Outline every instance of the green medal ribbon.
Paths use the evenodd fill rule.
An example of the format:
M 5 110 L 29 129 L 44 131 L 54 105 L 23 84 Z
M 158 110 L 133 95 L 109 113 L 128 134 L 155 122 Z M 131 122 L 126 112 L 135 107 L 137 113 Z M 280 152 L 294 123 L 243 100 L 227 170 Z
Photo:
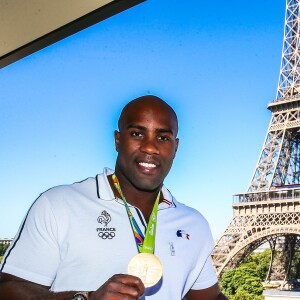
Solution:
M 154 252 L 155 240 L 157 220 L 158 206 L 160 196 L 160 192 L 159 192 L 149 219 L 149 222 L 146 231 L 145 238 L 133 216 L 128 205 L 125 197 L 122 192 L 119 182 L 115 174 L 113 174 L 112 179 L 115 187 L 119 193 L 123 201 L 126 208 L 127 214 L 132 228 L 136 243 L 137 247 L 139 253 L 149 253 L 153 254 Z

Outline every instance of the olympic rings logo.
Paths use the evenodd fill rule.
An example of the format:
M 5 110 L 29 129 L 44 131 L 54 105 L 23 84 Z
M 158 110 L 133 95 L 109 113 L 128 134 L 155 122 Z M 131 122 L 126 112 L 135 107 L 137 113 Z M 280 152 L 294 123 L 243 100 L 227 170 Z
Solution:
M 106 232 L 100 231 L 98 234 L 99 237 L 103 239 L 111 239 L 115 237 L 115 232 L 111 232 L 105 231 Z

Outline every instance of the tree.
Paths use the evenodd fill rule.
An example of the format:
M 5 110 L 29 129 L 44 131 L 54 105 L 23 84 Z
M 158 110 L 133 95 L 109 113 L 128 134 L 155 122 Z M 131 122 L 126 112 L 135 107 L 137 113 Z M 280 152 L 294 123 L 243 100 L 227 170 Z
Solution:
M 264 300 L 264 297 L 262 295 L 258 296 L 251 294 L 241 289 L 240 291 L 238 288 L 236 295 L 234 295 L 232 299 L 235 300 Z
M 223 275 L 221 282 L 221 286 L 224 293 L 230 300 L 254 300 L 264 299 L 257 296 L 262 296 L 263 288 L 262 281 L 259 273 L 257 269 L 257 264 L 253 261 L 244 263 L 238 267 L 228 271 Z
M 0 263 L 1 261 L 3 256 L 6 250 L 9 246 L 9 244 L 0 244 Z
M 265 280 L 268 272 L 271 258 L 271 249 L 266 249 L 265 251 L 257 253 L 252 253 L 251 255 L 247 256 L 244 262 L 245 263 L 253 262 L 257 265 L 256 269 L 261 280 Z

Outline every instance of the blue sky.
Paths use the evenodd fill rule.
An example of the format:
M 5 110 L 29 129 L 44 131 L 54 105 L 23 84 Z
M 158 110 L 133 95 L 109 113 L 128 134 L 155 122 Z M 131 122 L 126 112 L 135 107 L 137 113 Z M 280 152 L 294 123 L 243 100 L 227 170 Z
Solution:
M 174 165 L 165 183 L 179 201 L 199 209 L 209 222 L 215 239 L 219 238 L 232 218 L 232 194 L 246 191 L 258 159 L 271 116 L 266 107 L 275 98 L 279 74 L 283 35 L 285 4 L 284 0 L 222 1 L 199 1 L 149 0 L 143 3 L 61 41 L 0 70 L 0 135 L 1 139 L 0 156 L 0 238 L 13 237 L 28 208 L 40 193 L 55 185 L 70 183 L 101 173 L 104 166 L 113 167 L 116 156 L 113 136 L 120 110 L 128 101 L 145 94 L 154 94 L 166 100 L 178 113 L 180 129 L 180 145 Z

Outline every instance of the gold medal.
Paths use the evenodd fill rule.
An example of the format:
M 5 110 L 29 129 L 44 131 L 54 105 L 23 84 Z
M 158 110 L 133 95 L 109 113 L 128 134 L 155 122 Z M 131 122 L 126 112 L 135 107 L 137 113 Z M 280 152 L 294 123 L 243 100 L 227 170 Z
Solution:
M 158 283 L 162 276 L 163 267 L 159 259 L 154 255 L 150 253 L 140 253 L 136 255 L 130 260 L 130 261 L 128 265 L 128 274 L 136 276 L 140 278 L 146 288 L 149 287 L 153 286 L 157 283 Z

